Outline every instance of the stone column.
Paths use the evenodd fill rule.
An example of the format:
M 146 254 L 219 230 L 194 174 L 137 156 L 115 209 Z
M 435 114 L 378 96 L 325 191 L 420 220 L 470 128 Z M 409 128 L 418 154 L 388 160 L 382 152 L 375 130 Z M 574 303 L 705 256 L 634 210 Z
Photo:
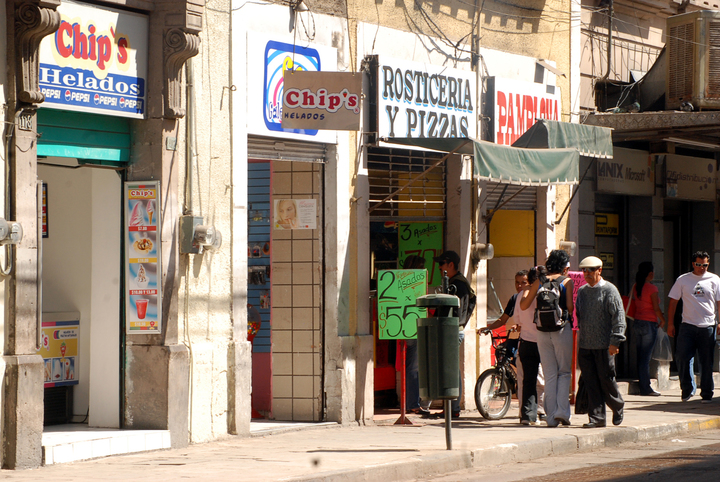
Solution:
M 12 469 L 33 468 L 42 465 L 43 399 L 43 360 L 37 353 L 36 345 L 39 327 L 38 276 L 37 195 L 37 141 L 36 104 L 44 102 L 44 96 L 38 89 L 38 52 L 41 39 L 57 30 L 61 19 L 56 9 L 60 2 L 56 0 L 32 1 L 19 1 L 7 0 L 6 5 L 8 38 L 8 107 L 5 121 L 11 124 L 5 131 L 9 137 L 9 189 L 6 200 L 10 205 L 10 218 L 22 225 L 24 232 L 21 242 L 13 248 L 10 260 L 12 267 L 10 277 L 6 280 L 4 360 L 6 366 L 3 386 L 2 467 Z
M 135 429 L 165 429 L 170 431 L 172 447 L 183 447 L 189 443 L 189 399 L 190 355 L 180 336 L 182 328 L 178 315 L 178 286 L 181 273 L 179 248 L 178 221 L 180 215 L 178 165 L 184 161 L 184 154 L 175 148 L 178 136 L 184 135 L 184 124 L 180 120 L 185 116 L 182 71 L 186 60 L 198 53 L 200 41 L 198 34 L 201 30 L 202 5 L 192 1 L 169 0 L 155 3 L 156 9 L 149 15 L 149 53 L 147 119 L 133 122 L 131 156 L 134 161 L 127 174 L 127 180 L 161 180 L 161 210 L 159 218 L 161 224 L 162 268 L 162 333 L 154 335 L 131 335 L 126 340 L 123 427 Z

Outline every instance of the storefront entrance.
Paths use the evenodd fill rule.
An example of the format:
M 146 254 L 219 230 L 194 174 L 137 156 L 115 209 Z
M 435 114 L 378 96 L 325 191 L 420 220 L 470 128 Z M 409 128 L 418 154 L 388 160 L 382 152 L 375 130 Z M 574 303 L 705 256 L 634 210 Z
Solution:
M 254 159 L 248 162 L 248 338 L 252 343 L 252 417 L 288 421 L 320 421 L 324 420 L 323 377 L 323 267 L 322 247 L 323 233 L 322 184 L 324 163 Z
M 38 177 L 44 184 L 44 224 L 42 246 L 43 331 L 41 353 L 45 361 L 45 424 L 84 423 L 92 427 L 121 428 L 121 348 L 123 328 L 121 322 L 122 264 L 122 170 L 129 156 L 130 135 L 127 119 L 42 109 L 38 113 L 39 148 Z

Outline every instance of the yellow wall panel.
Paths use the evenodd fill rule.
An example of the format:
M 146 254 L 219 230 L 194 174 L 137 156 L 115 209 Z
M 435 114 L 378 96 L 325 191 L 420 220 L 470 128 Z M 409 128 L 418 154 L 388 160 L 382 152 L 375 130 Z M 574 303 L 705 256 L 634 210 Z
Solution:
M 493 216 L 489 228 L 489 242 L 493 244 L 494 248 L 495 257 L 532 257 L 535 253 L 535 211 L 528 211 L 499 210 Z

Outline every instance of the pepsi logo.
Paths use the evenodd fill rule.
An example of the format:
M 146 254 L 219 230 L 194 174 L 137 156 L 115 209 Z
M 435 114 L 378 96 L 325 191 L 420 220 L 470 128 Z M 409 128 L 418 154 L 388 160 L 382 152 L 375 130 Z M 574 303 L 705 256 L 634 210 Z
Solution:
M 99 94 L 96 93 L 94 96 L 94 102 L 96 105 L 99 104 L 100 98 Z
M 120 106 L 123 107 L 125 106 L 125 101 L 124 97 L 121 97 L 120 100 Z
M 68 101 L 69 101 L 71 97 L 71 93 L 70 90 L 66 90 L 65 93 L 65 100 Z

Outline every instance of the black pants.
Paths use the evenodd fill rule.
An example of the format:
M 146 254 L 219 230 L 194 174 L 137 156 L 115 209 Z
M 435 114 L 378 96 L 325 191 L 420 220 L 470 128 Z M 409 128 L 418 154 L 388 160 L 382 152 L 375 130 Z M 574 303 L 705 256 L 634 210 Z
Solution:
M 537 417 L 537 381 L 540 362 L 540 358 L 537 343 L 520 339 L 519 351 L 520 361 L 522 365 L 523 373 L 521 411 L 521 420 L 528 420 L 535 423 Z
M 619 392 L 616 380 L 615 358 L 610 356 L 607 349 L 587 349 L 579 348 L 578 355 L 578 361 L 586 387 L 588 395 L 588 413 L 590 422 L 601 423 L 606 423 L 606 414 L 605 403 L 615 413 L 624 408 L 624 400 Z

